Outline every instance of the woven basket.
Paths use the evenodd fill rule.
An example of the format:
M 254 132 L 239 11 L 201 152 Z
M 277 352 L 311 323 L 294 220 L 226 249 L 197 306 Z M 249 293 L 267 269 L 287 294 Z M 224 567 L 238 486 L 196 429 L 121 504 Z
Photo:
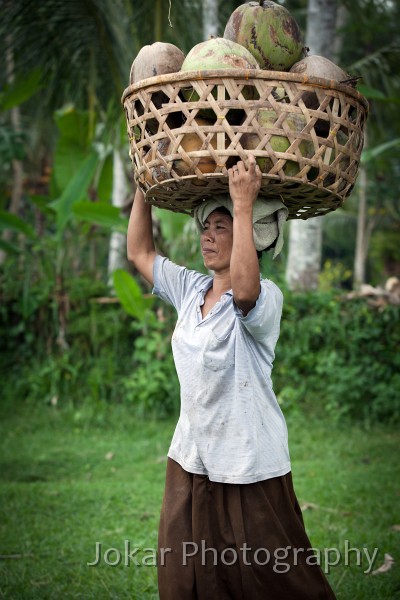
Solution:
M 147 202 L 173 211 L 190 213 L 194 207 L 206 199 L 229 193 L 227 169 L 240 160 L 246 161 L 250 152 L 254 155 L 262 168 L 263 174 L 259 198 L 280 198 L 289 209 L 289 218 L 307 218 L 325 214 L 339 207 L 350 193 L 355 183 L 363 144 L 363 131 L 368 111 L 368 103 L 353 87 L 334 81 L 289 73 L 258 70 L 221 70 L 169 74 L 146 79 L 127 88 L 122 97 L 126 115 L 131 157 L 136 182 L 144 192 Z M 263 114 L 269 116 L 267 125 L 262 120 Z M 196 140 L 195 149 L 186 142 Z

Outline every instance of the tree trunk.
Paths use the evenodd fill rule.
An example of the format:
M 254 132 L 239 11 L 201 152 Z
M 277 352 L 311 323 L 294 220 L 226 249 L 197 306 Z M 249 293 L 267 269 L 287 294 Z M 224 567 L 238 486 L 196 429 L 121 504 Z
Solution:
M 19 211 L 21 204 L 23 189 L 23 168 L 22 161 L 13 158 L 12 162 L 13 180 L 11 192 L 11 199 L 8 211 L 12 214 L 17 215 Z M 7 83 L 12 83 L 14 79 L 14 61 L 12 41 L 11 35 L 7 37 L 6 63 L 7 79 Z M 20 117 L 19 106 L 14 106 L 10 112 L 11 122 L 15 132 L 20 132 Z M 5 241 L 9 241 L 12 234 L 10 230 L 4 231 L 2 236 Z M 0 250 L 0 265 L 3 264 L 7 255 L 3 250 Z
M 290 225 L 289 234 L 289 248 L 286 272 L 286 280 L 290 290 L 314 290 L 318 288 L 322 248 L 322 217 L 314 217 L 305 221 L 299 220 L 293 220 Z M 335 37 L 337 10 L 337 0 L 308 0 L 306 43 L 310 55 L 321 55 L 331 60 L 334 59 L 333 53 Z
M 360 169 L 358 184 L 358 199 L 359 201 L 357 217 L 357 224 L 356 245 L 354 263 L 354 278 L 353 285 L 354 289 L 358 289 L 366 281 L 366 262 L 368 246 L 368 237 L 366 229 L 367 217 L 367 174 L 365 166 L 361 166 Z M 367 148 L 367 133 L 365 130 L 365 135 L 364 148 Z
M 162 15 L 163 13 L 163 4 L 162 0 L 156 0 L 155 6 L 154 35 L 154 41 L 162 41 L 163 23 Z
M 113 206 L 123 207 L 129 193 L 129 189 L 125 174 L 123 161 L 120 152 L 116 148 L 113 155 L 113 175 L 112 202 Z M 119 232 L 112 232 L 110 240 L 108 263 L 108 268 L 109 284 L 112 288 L 112 274 L 117 268 L 126 268 L 126 235 Z
M 289 247 L 286 276 L 289 289 L 297 291 L 308 291 L 317 289 L 319 279 L 322 239 L 321 216 L 303 221 L 291 221 L 290 230 Z
M 308 0 L 306 40 L 306 45 L 309 49 L 309 54 L 323 56 L 334 61 L 334 54 L 337 10 L 337 0 Z
M 218 34 L 218 0 L 203 0 L 203 36 L 205 40 L 208 40 L 211 36 L 216 37 Z

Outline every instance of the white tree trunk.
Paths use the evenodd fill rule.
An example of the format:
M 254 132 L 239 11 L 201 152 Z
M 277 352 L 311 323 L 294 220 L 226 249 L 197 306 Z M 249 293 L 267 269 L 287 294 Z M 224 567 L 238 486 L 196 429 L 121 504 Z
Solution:
M 368 250 L 369 237 L 367 233 L 367 174 L 365 166 L 361 166 L 360 169 L 358 184 L 358 201 L 359 199 L 357 218 L 357 225 L 356 244 L 354 262 L 354 276 L 353 287 L 356 289 L 360 287 L 365 282 L 366 276 L 366 261 Z M 365 131 L 364 149 L 367 147 L 367 132 Z
M 123 207 L 129 193 L 129 189 L 125 174 L 123 161 L 120 153 L 117 148 L 113 154 L 113 175 L 112 202 L 113 206 Z M 109 245 L 108 268 L 109 284 L 112 288 L 112 275 L 115 270 L 126 266 L 126 235 L 118 232 L 112 232 Z
M 309 54 L 323 56 L 331 60 L 334 60 L 335 37 L 337 13 L 337 0 L 308 0 L 306 40 L 306 45 L 309 49 Z
M 204 40 L 210 39 L 210 36 L 216 37 L 218 34 L 218 0 L 203 0 L 203 34 Z
M 322 239 L 321 216 L 303 221 L 299 220 L 291 222 L 290 229 L 289 248 L 287 264 L 286 277 L 289 289 L 298 291 L 311 290 L 317 289 L 319 279 Z
M 365 166 L 360 168 L 358 191 L 359 204 L 358 208 L 357 223 L 356 249 L 354 261 L 354 282 L 353 287 L 356 289 L 360 287 L 365 281 L 365 277 L 366 271 L 365 267 L 366 259 L 366 242 L 365 237 L 366 221 L 367 199 L 366 193 L 367 179 Z
M 315 217 L 305 221 L 299 220 L 293 220 L 290 225 L 289 234 L 289 249 L 286 270 L 286 280 L 290 290 L 313 290 L 318 288 L 322 247 L 322 217 Z M 337 12 L 337 0 L 308 0 L 306 43 L 310 55 L 320 55 L 333 60 Z

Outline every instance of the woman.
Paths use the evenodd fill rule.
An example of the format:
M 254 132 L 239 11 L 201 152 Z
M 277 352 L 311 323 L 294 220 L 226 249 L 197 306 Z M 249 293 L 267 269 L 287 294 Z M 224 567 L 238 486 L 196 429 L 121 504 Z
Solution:
M 172 340 L 173 353 L 181 388 L 181 412 L 168 454 L 166 483 L 159 530 L 158 583 L 161 600 L 259 600 L 331 600 L 335 598 L 312 552 L 292 484 L 286 424 L 272 389 L 271 373 L 282 308 L 282 293 L 270 280 L 260 280 L 259 263 L 253 235 L 253 211 L 261 183 L 261 173 L 252 155 L 247 168 L 243 162 L 228 170 L 231 211 L 219 207 L 204 218 L 200 241 L 205 266 L 214 273 L 213 277 L 187 270 L 158 255 L 153 242 L 151 211 L 140 191 L 136 192 L 128 230 L 128 256 L 138 270 L 154 287 L 154 293 L 176 307 L 178 319 Z

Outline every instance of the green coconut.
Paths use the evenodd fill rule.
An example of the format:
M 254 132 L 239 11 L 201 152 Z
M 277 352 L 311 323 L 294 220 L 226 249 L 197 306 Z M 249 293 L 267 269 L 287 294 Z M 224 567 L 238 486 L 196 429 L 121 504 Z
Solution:
M 278 117 L 274 110 L 265 110 L 263 109 L 258 112 L 257 120 L 264 130 L 273 129 Z M 291 143 L 287 137 L 283 135 L 272 135 L 269 141 L 271 147 L 274 152 L 284 153 L 290 147 Z M 302 131 L 306 125 L 306 120 L 304 116 L 300 114 L 290 114 L 286 117 L 285 122 L 291 131 L 296 132 Z M 243 148 L 253 150 L 259 146 L 260 140 L 259 136 L 254 133 L 243 134 L 241 141 Z M 267 157 L 256 157 L 256 161 L 263 173 L 268 173 L 272 168 L 274 164 L 271 158 Z M 299 145 L 299 149 L 302 156 L 309 158 L 313 156 L 314 151 L 312 142 L 302 140 Z M 284 171 L 287 176 L 296 176 L 299 171 L 299 166 L 297 162 L 293 161 L 286 161 Z
M 232 69 L 259 69 L 259 65 L 253 55 L 241 45 L 224 38 L 216 37 L 200 43 L 193 47 L 186 57 L 181 68 L 181 72 L 209 70 Z M 191 87 L 182 90 L 185 100 L 195 102 L 199 100 L 199 94 Z M 230 110 L 227 115 L 227 120 L 234 124 L 239 123 L 243 115 L 243 111 L 237 110 Z M 242 92 L 245 99 L 253 99 L 255 94 L 255 88 L 252 86 L 245 86 Z M 212 109 L 203 109 L 198 112 L 201 117 L 214 120 L 217 117 Z M 214 90 L 213 95 L 216 99 L 216 90 Z
M 259 64 L 252 54 L 241 45 L 223 37 L 217 37 L 198 44 L 192 48 L 186 57 L 181 67 L 181 71 L 213 70 L 218 69 L 259 69 Z
M 286 8 L 270 0 L 261 0 L 257 2 L 248 2 L 239 6 L 231 15 L 225 28 L 224 37 L 242 45 L 250 51 L 262 69 L 269 70 L 286 71 L 304 55 L 304 48 L 301 34 L 298 24 Z

